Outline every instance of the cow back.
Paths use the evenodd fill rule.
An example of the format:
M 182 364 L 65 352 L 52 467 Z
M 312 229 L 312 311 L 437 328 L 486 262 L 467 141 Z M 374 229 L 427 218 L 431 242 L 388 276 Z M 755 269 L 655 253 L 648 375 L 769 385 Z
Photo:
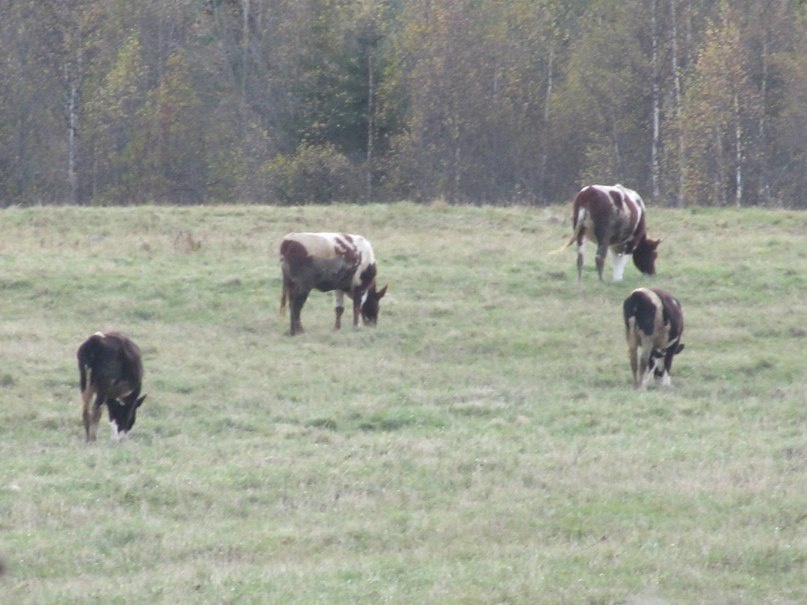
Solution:
M 623 302 L 623 313 L 626 329 L 630 330 L 631 326 L 631 319 L 635 324 L 636 328 L 648 336 L 653 335 L 656 330 L 657 311 L 661 309 L 661 302 L 657 295 L 652 291 L 644 288 L 640 288 L 633 291 L 629 297 Z
M 325 232 L 319 233 L 304 232 L 285 235 L 280 247 L 281 265 L 284 278 L 304 289 L 317 289 L 322 291 L 341 290 L 348 291 L 356 287 L 368 287 L 375 276 L 375 257 L 369 241 L 362 236 L 358 235 Z
M 104 334 L 95 334 L 82 344 L 77 353 L 80 369 L 82 373 L 82 383 L 86 380 L 83 376 L 88 369 L 94 387 L 113 398 L 119 397 L 133 391 L 140 391 L 143 374 L 143 368 L 140 350 L 134 342 L 119 333 L 112 332 Z
M 636 329 L 648 337 L 652 337 L 655 345 L 660 349 L 664 349 L 680 341 L 683 331 L 683 314 L 680 304 L 677 299 L 664 290 L 656 288 L 638 288 L 632 292 L 630 296 L 623 302 L 623 313 L 626 329 L 630 331 L 632 322 Z
M 663 320 L 665 325 L 669 325 L 669 343 L 679 342 L 683 334 L 684 326 L 683 312 L 679 301 L 669 293 L 661 289 L 654 288 L 653 291 L 659 298 L 662 305 L 663 313 Z

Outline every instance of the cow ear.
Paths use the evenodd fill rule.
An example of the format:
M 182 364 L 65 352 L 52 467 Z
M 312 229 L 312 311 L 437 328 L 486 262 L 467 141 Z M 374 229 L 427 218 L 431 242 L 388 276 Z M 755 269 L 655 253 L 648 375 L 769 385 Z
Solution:
M 135 406 L 135 408 L 139 407 L 143 402 L 145 399 L 147 395 L 143 395 L 137 399 Z
M 684 350 L 685 346 L 683 343 L 681 345 L 680 343 L 675 352 L 676 354 L 680 353 Z
M 386 293 L 388 288 L 388 284 L 385 284 L 385 285 L 381 290 L 377 291 L 376 295 L 377 299 L 379 299 L 383 298 Z
M 654 248 L 659 246 L 664 240 L 664 238 L 660 238 L 654 241 L 656 242 L 653 245 Z

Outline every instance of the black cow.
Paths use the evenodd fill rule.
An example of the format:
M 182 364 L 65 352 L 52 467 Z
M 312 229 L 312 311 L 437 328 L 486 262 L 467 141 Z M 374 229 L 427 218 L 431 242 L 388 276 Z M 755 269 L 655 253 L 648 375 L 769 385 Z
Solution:
M 104 333 L 98 332 L 91 336 L 78 347 L 77 356 L 80 378 L 80 386 L 83 402 L 83 419 L 87 442 L 95 441 L 101 414 L 101 406 L 106 404 L 110 421 L 113 425 L 113 439 L 119 440 L 125 437 L 135 424 L 137 408 L 141 405 L 147 395 L 140 395 L 142 384 L 143 368 L 140 351 L 137 345 L 124 335 L 116 332 Z M 94 394 L 95 402 L 91 403 Z
M 684 349 L 681 339 L 684 327 L 682 308 L 678 300 L 666 291 L 656 288 L 650 289 L 640 288 L 633 291 L 623 304 L 623 316 L 625 324 L 629 358 L 633 377 L 634 388 L 645 388 L 653 376 L 662 377 L 662 386 L 670 386 L 671 382 L 670 373 L 674 356 Z M 643 350 L 639 361 L 638 348 Z

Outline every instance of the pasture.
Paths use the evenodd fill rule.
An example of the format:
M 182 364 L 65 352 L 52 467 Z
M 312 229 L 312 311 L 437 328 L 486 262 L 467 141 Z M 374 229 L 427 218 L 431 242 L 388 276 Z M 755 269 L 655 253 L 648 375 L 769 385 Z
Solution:
M 19 604 L 157 603 L 410 604 L 802 603 L 807 601 L 807 213 L 754 209 L 647 210 L 649 235 L 662 238 L 656 276 L 648 278 L 629 265 L 623 283 L 598 283 L 590 244 L 583 282 L 578 285 L 574 248 L 548 255 L 570 236 L 568 209 L 423 206 L 403 203 L 389 206 L 263 207 L 12 208 L 0 212 L 0 556 L 8 569 L 0 578 L 0 602 Z M 369 236 L 378 258 L 379 285 L 390 282 L 377 327 L 334 331 L 331 295 L 312 292 L 302 314 L 306 333 L 290 338 L 288 317 L 278 318 L 281 283 L 276 250 L 281 237 L 291 230 L 344 230 Z M 143 351 L 145 400 L 128 441 L 114 445 L 104 419 L 97 444 L 84 444 L 75 350 L 90 333 L 116 328 L 131 336 Z M 684 305 L 686 349 L 673 364 L 672 389 L 632 390 L 620 305 L 633 288 L 648 285 L 669 289 Z

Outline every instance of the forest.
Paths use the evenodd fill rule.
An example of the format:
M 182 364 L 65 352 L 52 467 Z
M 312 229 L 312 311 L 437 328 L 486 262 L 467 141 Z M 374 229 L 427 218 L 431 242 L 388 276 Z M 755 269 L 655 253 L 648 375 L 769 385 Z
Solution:
M 671 207 L 712 206 L 807 207 L 799 192 L 807 190 L 807 8 L 802 0 L 43 0 L 0 0 L 0 206 L 43 204 L 104 205 L 233 203 L 286 204 L 398 201 L 543 205 L 566 201 L 584 184 L 621 182 L 639 191 L 647 203 Z

